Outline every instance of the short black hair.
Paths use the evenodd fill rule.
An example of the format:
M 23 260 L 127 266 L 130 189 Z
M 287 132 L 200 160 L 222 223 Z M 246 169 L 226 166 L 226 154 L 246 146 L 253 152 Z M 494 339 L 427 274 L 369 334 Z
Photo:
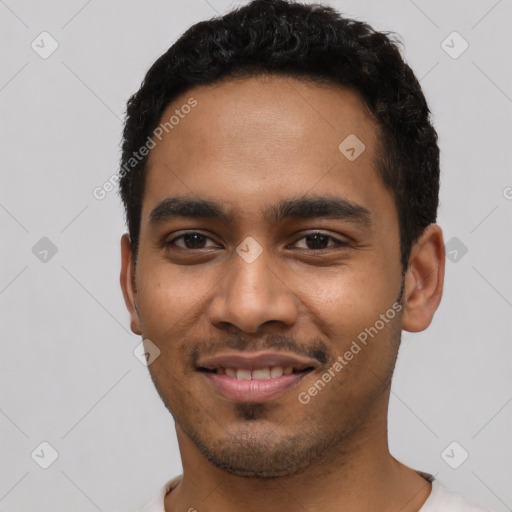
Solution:
M 356 92 L 362 97 L 369 113 L 379 128 L 379 144 L 376 166 L 384 183 L 392 192 L 398 212 L 402 269 L 406 270 L 412 246 L 428 225 L 436 221 L 439 198 L 439 151 L 436 132 L 431 123 L 429 109 L 419 83 L 410 67 L 406 64 L 400 53 L 400 42 L 390 33 L 376 31 L 368 24 L 344 17 L 331 7 L 315 4 L 303 4 L 286 0 L 255 0 L 224 15 L 197 23 L 187 30 L 149 69 L 140 88 L 128 101 L 121 156 L 120 193 L 124 206 L 135 262 L 139 239 L 147 157 L 134 159 L 132 155 L 145 145 L 160 122 L 165 109 L 173 99 L 195 86 L 212 84 L 226 78 L 273 74 L 340 86 Z

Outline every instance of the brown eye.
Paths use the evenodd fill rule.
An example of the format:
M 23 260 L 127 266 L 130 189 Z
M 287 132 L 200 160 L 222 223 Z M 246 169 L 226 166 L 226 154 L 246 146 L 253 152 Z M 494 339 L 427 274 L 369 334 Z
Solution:
M 200 249 L 207 248 L 206 244 L 208 240 L 212 240 L 207 237 L 207 236 L 197 232 L 191 232 L 179 236 L 171 240 L 165 242 L 165 246 L 168 247 L 176 246 L 185 249 Z M 178 244 L 177 241 L 182 241 Z M 207 247 L 211 247 L 211 245 Z
M 329 235 L 321 233 L 313 233 L 305 236 L 298 240 L 296 243 L 303 240 L 305 241 L 305 246 L 299 247 L 299 248 L 311 250 L 320 250 L 327 249 L 332 247 L 341 246 L 347 246 L 347 243 L 336 239 Z M 335 242 L 329 245 L 330 240 L 331 241 Z

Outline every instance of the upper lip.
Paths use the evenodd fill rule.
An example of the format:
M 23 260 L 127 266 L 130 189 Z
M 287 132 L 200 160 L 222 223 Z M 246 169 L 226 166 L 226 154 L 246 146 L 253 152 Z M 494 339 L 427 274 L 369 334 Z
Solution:
M 288 353 L 270 352 L 233 352 L 225 353 L 201 359 L 198 363 L 199 368 L 214 370 L 218 368 L 231 368 L 251 370 L 276 366 L 281 366 L 285 368 L 290 367 L 297 371 L 300 371 L 310 367 L 314 368 L 319 364 L 315 360 Z

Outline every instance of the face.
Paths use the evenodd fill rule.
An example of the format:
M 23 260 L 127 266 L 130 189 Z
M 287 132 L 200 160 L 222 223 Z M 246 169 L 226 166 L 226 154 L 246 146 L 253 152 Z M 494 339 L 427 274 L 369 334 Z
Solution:
M 383 184 L 376 170 L 377 130 L 356 93 L 336 87 L 319 86 L 284 77 L 256 77 L 192 89 L 171 103 L 161 121 L 180 111 L 180 119 L 151 150 L 144 194 L 136 272 L 126 236 L 123 241 L 123 289 L 131 317 L 132 330 L 159 348 L 160 354 L 148 367 L 159 394 L 175 419 L 179 441 L 190 443 L 217 467 L 239 475 L 278 476 L 301 471 L 324 454 L 348 449 L 351 437 L 377 415 L 385 423 L 387 394 L 399 344 L 403 312 L 397 302 L 402 287 L 398 219 L 391 192 Z M 340 151 L 339 146 L 348 136 L 352 137 Z M 193 109 L 181 108 L 195 101 Z

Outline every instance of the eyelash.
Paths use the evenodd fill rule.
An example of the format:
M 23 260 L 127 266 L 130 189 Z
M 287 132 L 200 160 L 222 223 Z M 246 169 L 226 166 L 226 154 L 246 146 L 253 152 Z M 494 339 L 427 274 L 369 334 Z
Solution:
M 326 251 L 331 249 L 335 247 L 345 247 L 349 246 L 349 243 L 339 240 L 332 236 L 321 232 L 312 232 L 305 235 L 293 242 L 296 243 L 300 240 L 317 235 L 319 235 L 331 241 L 331 240 L 335 242 L 335 244 L 321 249 L 316 249 L 300 248 L 306 251 L 317 252 Z M 162 245 L 166 248 L 172 248 L 177 240 L 184 238 L 184 237 L 197 234 L 203 237 L 207 240 L 213 240 L 202 233 L 195 231 L 190 231 L 170 240 L 165 240 Z M 204 248 L 192 249 L 184 247 L 176 246 L 180 249 L 187 251 L 198 251 L 209 248 Z

